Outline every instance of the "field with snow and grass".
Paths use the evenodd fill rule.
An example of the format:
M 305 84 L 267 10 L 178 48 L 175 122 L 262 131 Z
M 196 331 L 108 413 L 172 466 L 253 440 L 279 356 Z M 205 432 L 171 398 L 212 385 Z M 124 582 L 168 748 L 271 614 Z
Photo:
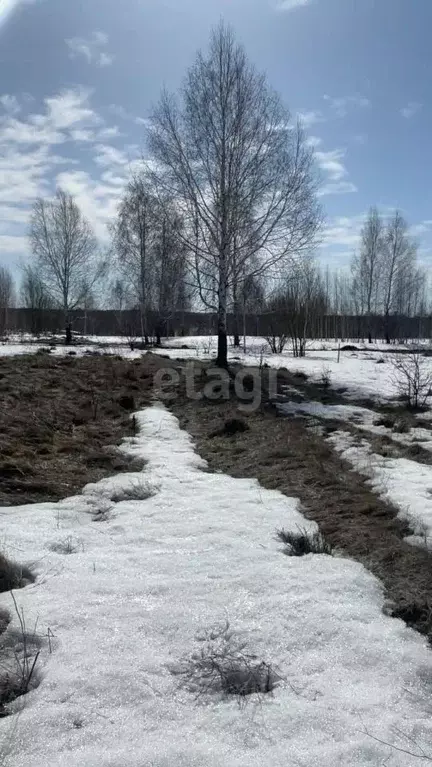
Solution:
M 382 587 L 362 566 L 342 556 L 311 554 L 304 557 L 286 557 L 275 530 L 315 529 L 302 515 L 297 500 L 259 487 L 257 482 L 208 473 L 204 462 L 195 453 L 189 437 L 163 407 L 155 405 L 136 414 L 140 434 L 125 441 L 124 450 L 147 461 L 143 472 L 120 475 L 86 487 L 82 494 L 60 502 L 1 510 L 6 549 L 22 562 L 33 563 L 37 582 L 14 594 L 30 628 L 37 622 L 40 652 L 40 685 L 13 705 L 20 715 L 0 720 L 2 763 L 15 767 L 53 767 L 60 764 L 105 767 L 179 766 L 320 765 L 412 765 L 416 759 L 391 746 L 420 754 L 431 742 L 432 655 L 423 638 L 397 620 L 384 616 Z M 200 657 L 221 651 L 216 634 L 229 623 L 229 645 L 247 644 L 242 653 L 269 665 L 276 681 L 272 690 L 242 697 L 202 678 Z M 105 508 L 105 521 L 95 521 L 95 513 Z M 10 607 L 9 595 L 2 595 L 2 605 Z
M 311 348 L 303 359 L 271 354 L 260 339 L 247 339 L 246 353 L 230 347 L 231 370 L 279 369 L 276 396 L 244 415 L 232 390 L 228 401 L 191 400 L 182 381 L 186 361 L 196 360 L 202 387 L 216 349 L 215 339 L 171 339 L 152 355 L 106 339 L 108 346 L 88 342 L 37 353 L 37 344 L 0 345 L 0 386 L 5 406 L 1 419 L 0 475 L 2 538 L 0 561 L 0 764 L 9 767 L 174 767 L 315 767 L 408 767 L 432 761 L 432 638 L 430 562 L 432 535 L 432 420 L 428 402 L 419 413 L 400 400 L 390 355 L 380 348 L 337 352 L 337 345 Z M 176 366 L 179 384 L 165 407 L 157 399 L 154 375 Z M 423 357 L 427 376 L 431 358 Z

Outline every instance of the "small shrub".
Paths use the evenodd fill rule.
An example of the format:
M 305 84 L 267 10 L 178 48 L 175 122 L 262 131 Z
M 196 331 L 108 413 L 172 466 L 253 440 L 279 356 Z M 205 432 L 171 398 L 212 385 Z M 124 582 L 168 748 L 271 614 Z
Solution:
M 391 429 L 395 426 L 396 420 L 395 416 L 388 414 L 390 415 L 385 415 L 381 417 L 376 421 L 375 421 L 374 425 L 379 426 L 383 426 L 387 428 Z
M 296 532 L 287 531 L 283 530 L 277 531 L 277 536 L 285 545 L 284 553 L 290 556 L 303 556 L 311 553 L 320 554 L 332 555 L 333 551 L 331 544 L 327 542 L 319 532 L 312 533 L 305 530 L 299 530 Z
M 107 501 L 101 500 L 99 503 L 95 504 L 92 510 L 92 521 L 97 522 L 104 522 L 109 521 L 112 517 L 112 512 L 113 506 Z
M 66 538 L 61 541 L 52 543 L 50 546 L 50 549 L 55 552 L 61 554 L 68 555 L 79 552 L 78 551 L 83 549 L 83 543 L 77 539 L 75 539 L 71 536 L 67 536 Z
M 16 563 L 8 559 L 2 554 L 0 554 L 0 592 L 11 591 L 12 589 L 21 588 L 35 581 L 35 577 L 30 568 Z
M 247 696 L 254 694 L 265 694 L 271 692 L 277 685 L 281 678 L 267 662 L 259 659 L 246 651 L 246 643 L 238 640 L 227 622 L 223 627 L 217 627 L 204 633 L 198 640 L 201 644 L 200 649 L 192 654 L 180 667 L 172 672 L 182 675 L 188 689 L 199 693 L 217 693 L 242 699 Z
M 293 373 L 293 379 L 299 379 L 300 381 L 304 381 L 308 380 L 309 376 L 303 371 L 300 370 Z
M 110 497 L 111 502 L 118 503 L 124 501 L 139 501 L 146 500 L 156 494 L 156 489 L 143 481 L 138 481 L 125 488 L 120 488 L 113 493 Z
M 331 369 L 327 367 L 323 367 L 320 379 L 321 386 L 325 389 L 329 388 L 331 384 Z
M 392 359 L 393 373 L 393 381 L 397 388 L 400 398 L 406 402 L 409 407 L 416 410 L 425 408 L 429 399 L 432 394 L 432 371 L 430 367 L 428 359 L 423 356 L 419 351 L 415 350 L 404 354 L 395 354 Z
M 288 340 L 288 335 L 282 332 L 278 333 L 271 330 L 268 336 L 266 336 L 266 340 L 270 349 L 273 354 L 282 354 Z
M 240 419 L 234 418 L 226 421 L 222 427 L 216 431 L 212 432 L 211 437 L 220 436 L 234 436 L 235 434 L 242 433 L 249 430 L 249 425 L 244 421 Z
M 8 610 L 4 609 L 5 608 L 0 608 L 0 635 L 2 635 L 5 631 L 9 624 L 11 620 L 11 616 Z
M 396 420 L 393 429 L 396 433 L 408 433 L 410 430 L 410 425 L 408 421 L 405 419 L 401 418 Z

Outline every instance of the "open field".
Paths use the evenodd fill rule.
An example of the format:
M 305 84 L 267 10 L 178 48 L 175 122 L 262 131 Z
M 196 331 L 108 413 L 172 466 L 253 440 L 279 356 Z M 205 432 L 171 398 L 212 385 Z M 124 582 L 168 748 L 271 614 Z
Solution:
M 82 350 L 71 357 L 62 350 L 0 359 L 0 385 L 3 399 L 0 489 L 4 556 L 17 563 L 0 598 L 1 659 L 11 678 L 25 649 L 28 667 L 36 664 L 23 696 L 0 701 L 0 763 L 10 767 L 73 765 L 96 767 L 159 767 L 322 766 L 366 767 L 422 765 L 432 760 L 430 709 L 432 690 L 432 556 L 428 549 L 429 523 L 426 489 L 432 487 L 432 422 L 427 411 L 416 415 L 395 400 L 391 390 L 379 402 L 366 397 L 371 368 L 360 377 L 361 356 L 347 391 L 314 373 L 308 377 L 287 354 L 277 361 L 277 388 L 269 401 L 270 367 L 253 368 L 254 356 L 232 362 L 228 399 L 187 397 L 185 374 L 194 360 L 197 395 L 203 393 L 211 373 L 211 351 L 167 348 L 160 354 L 91 355 Z M 261 404 L 248 412 L 233 385 L 239 370 L 246 382 L 255 373 L 262 387 Z M 153 376 L 174 366 L 179 377 L 161 391 Z M 398 475 L 410 487 L 403 497 L 395 484 Z M 335 354 L 316 349 L 312 355 Z

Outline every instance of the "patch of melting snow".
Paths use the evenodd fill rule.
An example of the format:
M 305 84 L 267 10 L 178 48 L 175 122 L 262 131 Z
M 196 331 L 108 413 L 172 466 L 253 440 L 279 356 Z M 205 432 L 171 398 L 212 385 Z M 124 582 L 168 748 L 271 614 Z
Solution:
M 125 440 L 125 451 L 148 462 L 142 473 L 119 475 L 87 487 L 83 494 L 57 504 L 48 503 L 0 509 L 7 552 L 22 561 L 37 562 L 38 582 L 15 594 L 30 626 L 39 617 L 39 631 L 48 626 L 55 637 L 54 653 L 45 655 L 44 679 L 38 689 L 27 696 L 19 717 L 0 719 L 0 742 L 8 767 L 118 767 L 243 767 L 248 763 L 264 767 L 373 767 L 385 763 L 407 767 L 407 757 L 368 736 L 403 747 L 405 736 L 426 749 L 432 741 L 430 710 L 432 656 L 425 639 L 399 621 L 384 615 L 382 585 L 356 561 L 317 554 L 298 558 L 285 556 L 275 530 L 318 529 L 301 515 L 297 500 L 260 487 L 258 481 L 205 472 L 206 463 L 194 452 L 192 441 L 173 416 L 158 404 L 137 414 L 139 436 Z M 251 696 L 246 707 L 219 695 L 197 697 L 181 687 L 170 669 L 193 650 L 201 633 L 226 621 L 260 659 L 273 665 L 282 681 L 270 695 Z M 144 500 L 121 500 L 105 522 L 93 522 L 95 507 L 136 481 L 146 481 L 156 492 Z M 69 535 L 84 542 L 67 556 L 51 546 Z M 1 606 L 10 605 L 9 595 L 0 596 Z

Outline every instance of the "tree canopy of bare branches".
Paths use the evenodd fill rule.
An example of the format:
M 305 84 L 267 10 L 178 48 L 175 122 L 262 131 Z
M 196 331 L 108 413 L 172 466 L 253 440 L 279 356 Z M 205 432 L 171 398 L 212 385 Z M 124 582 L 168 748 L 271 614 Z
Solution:
M 34 203 L 30 226 L 30 239 L 32 251 L 41 284 L 53 302 L 63 310 L 67 326 L 69 313 L 87 299 L 94 285 L 103 274 L 106 268 L 105 262 L 98 258 L 98 244 L 90 224 L 84 217 L 73 197 L 59 188 L 54 198 L 47 200 L 40 198 Z
M 140 309 L 142 337 L 149 342 L 148 314 L 151 309 L 159 317 L 157 325 L 153 330 L 160 341 L 161 327 L 175 310 L 188 308 L 188 292 L 186 288 L 186 247 L 180 235 L 184 226 L 181 214 L 166 196 L 163 200 L 156 193 L 147 175 L 143 173 L 130 180 L 120 205 L 117 219 L 111 227 L 113 248 L 123 280 L 119 282 L 134 300 Z
M 290 115 L 265 79 L 250 63 L 243 48 L 236 41 L 231 29 L 222 24 L 212 32 L 208 54 L 198 53 L 195 63 L 189 70 L 178 100 L 164 91 L 153 114 L 149 131 L 150 168 L 156 189 L 174 199 L 187 223 L 182 237 L 195 258 L 196 280 L 203 302 L 218 312 L 218 365 L 227 365 L 226 317 L 229 292 L 234 282 L 267 272 L 311 246 L 320 223 L 320 213 L 316 202 L 313 156 L 300 127 L 291 125 Z

